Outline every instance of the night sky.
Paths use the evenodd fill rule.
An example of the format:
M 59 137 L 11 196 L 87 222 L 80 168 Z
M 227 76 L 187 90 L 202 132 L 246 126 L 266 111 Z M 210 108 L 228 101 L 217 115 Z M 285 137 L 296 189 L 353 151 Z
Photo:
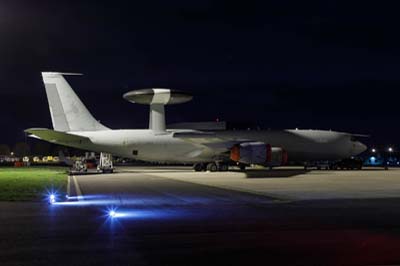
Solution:
M 146 128 L 148 118 L 148 107 L 131 104 L 122 99 L 122 94 L 130 90 L 153 87 L 167 87 L 191 92 L 196 96 L 192 102 L 167 108 L 167 122 L 224 120 L 232 122 L 249 122 L 264 128 L 314 128 L 339 130 L 373 135 L 370 142 L 400 144 L 399 102 L 400 76 L 400 31 L 399 12 L 396 6 L 385 5 L 379 1 L 259 1 L 103 1 L 0 1 L 0 103 L 1 143 L 13 144 L 24 139 L 23 129 L 31 127 L 52 127 L 45 93 L 40 74 L 41 71 L 84 72 L 84 77 L 69 77 L 69 82 L 95 117 L 110 128 Z

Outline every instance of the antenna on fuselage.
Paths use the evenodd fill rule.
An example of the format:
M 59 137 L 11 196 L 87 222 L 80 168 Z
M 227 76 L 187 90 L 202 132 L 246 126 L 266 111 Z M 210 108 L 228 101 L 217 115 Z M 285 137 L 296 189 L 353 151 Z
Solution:
M 154 88 L 150 89 L 135 90 L 128 92 L 123 95 L 123 98 L 128 101 L 133 103 L 149 105 L 150 106 L 149 123 L 149 128 L 157 133 L 161 133 L 166 131 L 165 112 L 165 105 L 179 104 L 184 103 L 190 101 L 193 97 L 191 94 L 181 91 L 162 88 Z

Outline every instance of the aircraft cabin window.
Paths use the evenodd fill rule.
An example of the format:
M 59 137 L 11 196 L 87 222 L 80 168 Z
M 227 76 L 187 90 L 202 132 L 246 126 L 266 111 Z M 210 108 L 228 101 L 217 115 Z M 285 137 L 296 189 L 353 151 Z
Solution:
M 138 150 L 133 150 L 132 153 L 134 155 L 138 155 Z

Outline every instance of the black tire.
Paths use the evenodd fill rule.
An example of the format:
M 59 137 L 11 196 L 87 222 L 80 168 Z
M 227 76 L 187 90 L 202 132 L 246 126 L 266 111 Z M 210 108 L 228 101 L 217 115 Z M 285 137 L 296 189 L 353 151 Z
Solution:
M 210 163 L 208 164 L 207 165 L 207 171 L 214 172 L 218 171 L 218 167 L 216 163 Z
M 239 167 L 241 171 L 245 171 L 246 169 L 246 165 L 242 164 L 240 165 L 239 166 Z
M 199 163 L 197 163 L 193 165 L 193 167 L 194 171 L 198 172 L 202 171 L 204 167 L 203 164 Z

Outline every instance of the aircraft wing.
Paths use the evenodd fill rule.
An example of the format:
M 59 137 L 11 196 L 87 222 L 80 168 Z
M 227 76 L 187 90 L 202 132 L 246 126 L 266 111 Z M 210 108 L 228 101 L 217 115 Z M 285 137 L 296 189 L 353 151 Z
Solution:
M 227 139 L 219 137 L 214 133 L 210 132 L 194 131 L 185 131 L 181 132 L 175 132 L 173 136 L 187 142 L 201 146 L 205 146 L 209 148 L 214 149 L 228 150 L 237 144 L 250 141 L 251 140 L 239 139 Z
M 30 134 L 29 137 L 31 137 L 59 144 L 78 144 L 89 143 L 91 142 L 89 138 L 68 133 L 53 130 L 44 128 L 33 128 L 29 129 L 26 129 L 25 132 Z
M 190 142 L 201 144 L 214 143 L 224 141 L 223 139 L 219 138 L 215 135 L 216 134 L 211 132 L 191 131 L 184 131 L 182 132 L 175 132 L 173 136 L 175 137 L 173 138 L 179 138 L 184 140 Z

